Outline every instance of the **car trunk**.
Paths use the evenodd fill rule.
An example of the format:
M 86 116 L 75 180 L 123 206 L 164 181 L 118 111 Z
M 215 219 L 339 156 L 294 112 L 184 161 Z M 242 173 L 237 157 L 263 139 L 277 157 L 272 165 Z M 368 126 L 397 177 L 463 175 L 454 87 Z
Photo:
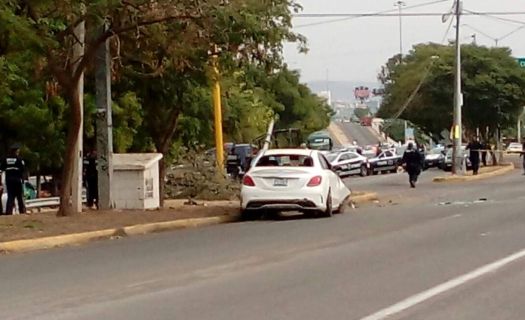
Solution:
M 297 168 L 291 167 L 289 168 L 283 167 L 277 168 L 260 168 L 252 170 L 250 174 L 254 181 L 256 186 L 264 190 L 274 191 L 297 190 L 305 187 L 312 177 L 316 176 L 316 174 L 309 170 L 305 170 L 304 168 Z

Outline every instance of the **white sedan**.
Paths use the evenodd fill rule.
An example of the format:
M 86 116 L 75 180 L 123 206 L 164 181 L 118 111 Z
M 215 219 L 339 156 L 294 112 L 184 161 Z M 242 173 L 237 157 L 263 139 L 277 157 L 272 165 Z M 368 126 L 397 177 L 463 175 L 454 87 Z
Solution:
M 514 143 L 510 143 L 507 149 L 507 152 L 510 153 L 521 153 L 523 150 L 523 145 L 520 143 L 512 142 Z
M 335 212 L 340 212 L 344 210 L 345 203 L 351 192 L 340 178 L 332 169 L 329 163 L 320 151 L 303 149 L 269 149 L 261 152 L 257 157 L 249 172 L 244 176 L 241 192 L 241 205 L 242 213 L 245 218 L 251 218 L 265 210 L 276 211 L 291 211 L 312 212 L 327 217 L 331 216 Z

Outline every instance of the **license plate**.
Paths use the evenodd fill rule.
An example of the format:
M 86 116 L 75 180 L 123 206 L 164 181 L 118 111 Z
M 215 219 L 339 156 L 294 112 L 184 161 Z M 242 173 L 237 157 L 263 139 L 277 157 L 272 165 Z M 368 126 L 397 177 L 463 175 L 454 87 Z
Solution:
M 286 186 L 288 185 L 288 181 L 287 179 L 277 178 L 275 179 L 274 180 L 274 186 Z

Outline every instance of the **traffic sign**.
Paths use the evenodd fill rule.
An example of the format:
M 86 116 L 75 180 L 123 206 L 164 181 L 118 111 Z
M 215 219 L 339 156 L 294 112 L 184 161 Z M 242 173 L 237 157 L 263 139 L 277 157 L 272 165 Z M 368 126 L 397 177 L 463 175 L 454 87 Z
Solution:
M 525 58 L 517 58 L 517 60 L 520 66 L 524 68 L 525 68 Z

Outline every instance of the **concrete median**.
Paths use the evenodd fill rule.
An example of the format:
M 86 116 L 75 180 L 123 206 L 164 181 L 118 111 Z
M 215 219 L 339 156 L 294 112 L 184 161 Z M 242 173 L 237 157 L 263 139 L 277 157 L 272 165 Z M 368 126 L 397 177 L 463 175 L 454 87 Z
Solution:
M 139 235 L 157 232 L 186 228 L 198 227 L 237 221 L 238 215 L 229 215 L 227 216 L 221 216 L 180 220 L 143 224 L 125 227 L 86 232 L 71 234 L 31 239 L 18 240 L 5 242 L 0 243 L 0 252 L 5 253 L 12 253 L 48 249 L 58 247 L 77 245 L 84 244 L 95 240 L 106 239 L 114 237 L 123 237 L 135 235 Z
M 354 195 L 351 196 L 350 199 L 353 203 L 358 204 L 360 204 L 373 201 L 378 200 L 378 194 L 373 192 L 364 192 L 362 193 L 358 193 Z
M 435 177 L 432 182 L 444 183 L 442 182 L 464 182 L 475 181 L 489 178 L 503 175 L 512 171 L 515 170 L 514 164 L 508 164 L 506 165 L 500 166 L 491 171 L 487 172 L 481 172 L 477 175 L 454 175 Z
M 160 222 L 139 224 L 123 227 L 111 228 L 100 230 L 34 238 L 0 242 L 0 253 L 14 253 L 48 249 L 59 247 L 72 246 L 85 244 L 97 240 L 126 237 L 173 230 L 214 225 L 239 221 L 239 213 L 218 216 L 184 219 Z M 356 204 L 360 204 L 373 201 L 378 199 L 377 193 L 368 192 L 358 192 L 350 197 L 350 201 Z

